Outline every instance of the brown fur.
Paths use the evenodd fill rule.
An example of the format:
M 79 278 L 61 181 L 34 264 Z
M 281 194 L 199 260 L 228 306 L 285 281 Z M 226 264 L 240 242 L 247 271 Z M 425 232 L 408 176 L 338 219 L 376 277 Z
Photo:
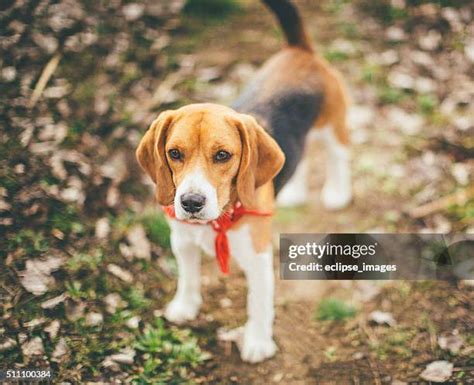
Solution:
M 228 108 L 213 104 L 196 104 L 183 107 L 175 111 L 165 111 L 153 123 L 137 149 L 137 157 L 141 166 L 152 178 L 156 185 L 156 199 L 162 205 L 172 204 L 176 188 L 187 174 L 197 168 L 202 169 L 209 182 L 216 188 L 219 207 L 223 211 L 238 198 L 246 208 L 259 208 L 263 202 L 257 191 L 267 192 L 273 178 L 280 170 L 284 162 L 284 156 L 276 142 L 257 123 L 254 118 L 244 114 L 239 114 Z M 233 155 L 226 163 L 213 163 L 213 155 L 219 150 L 224 150 Z M 178 149 L 184 156 L 183 161 L 170 160 L 168 153 L 169 149 Z
M 274 192 L 272 180 L 284 164 L 284 156 L 278 145 L 251 116 L 237 113 L 231 109 L 213 104 L 196 104 L 183 107 L 175 111 L 164 111 L 153 123 L 137 149 L 137 157 L 140 164 L 156 184 L 156 200 L 163 205 L 172 204 L 176 187 L 190 170 L 199 166 L 216 189 L 220 208 L 223 212 L 238 199 L 247 207 L 266 211 L 274 209 Z M 328 62 L 313 51 L 311 42 L 300 20 L 293 26 L 280 18 L 285 16 L 278 8 L 285 9 L 286 1 L 271 0 L 266 3 L 276 12 L 285 31 L 289 45 L 269 59 L 259 71 L 259 77 L 265 79 L 259 90 L 258 98 L 263 101 L 282 90 L 288 89 L 307 90 L 321 90 L 324 96 L 323 107 L 314 124 L 315 130 L 329 125 L 333 127 L 337 139 L 344 145 L 349 144 L 349 136 L 346 124 L 346 116 L 349 100 L 341 76 Z M 271 241 L 271 217 L 245 216 L 236 227 L 246 224 L 250 225 L 254 246 L 258 252 L 263 251 Z M 221 148 L 234 155 L 228 162 L 221 164 L 212 163 L 212 155 Z M 169 160 L 168 151 L 175 147 L 185 154 L 185 161 L 179 162 Z
M 238 128 L 240 135 L 242 146 L 242 155 L 236 187 L 238 198 L 246 208 L 258 208 L 256 193 L 256 189 L 272 181 L 283 165 L 284 161 L 284 156 L 281 150 L 277 144 L 251 116 L 240 114 L 240 119 L 232 118 L 231 120 L 234 126 Z
M 268 71 L 270 82 L 266 84 L 266 89 L 264 93 L 271 94 L 278 88 L 283 87 L 297 89 L 304 89 L 308 87 L 315 89 L 322 87 L 324 96 L 323 110 L 315 122 L 315 128 L 321 128 L 329 125 L 333 127 L 337 138 L 343 145 L 348 145 L 350 141 L 346 123 L 346 116 L 349 100 L 342 77 L 336 69 L 332 68 L 328 62 L 314 52 L 312 40 L 309 36 L 298 10 L 289 0 L 263 0 L 275 14 L 285 35 L 288 46 L 268 60 L 261 70 L 263 77 Z M 270 76 L 273 74 L 279 74 L 279 76 Z
M 286 89 L 308 90 L 315 89 L 321 89 L 324 96 L 324 103 L 320 114 L 314 123 L 316 129 L 330 125 L 334 128 L 337 139 L 346 146 L 350 143 L 349 134 L 346 123 L 346 116 L 349 103 L 349 98 L 342 77 L 339 72 L 324 59 L 317 54 L 297 47 L 289 47 L 282 50 L 270 58 L 259 71 L 259 76 L 266 79 L 259 91 L 259 97 L 263 102 L 280 91 Z
M 152 179 L 156 185 L 155 194 L 156 200 L 163 205 L 169 205 L 173 200 L 175 191 L 169 167 L 164 150 L 164 146 L 166 133 L 172 121 L 173 117 L 172 111 L 165 111 L 153 122 L 141 141 L 137 149 L 136 154 L 137 159 L 140 165 L 143 169 Z
M 282 167 L 284 160 L 284 156 L 277 144 L 251 116 L 237 113 L 229 108 L 213 104 L 196 104 L 183 107 L 174 111 L 165 111 L 154 121 L 145 135 L 137 150 L 137 157 L 141 166 L 152 178 L 156 185 L 156 200 L 163 205 L 172 204 L 176 187 L 188 172 L 197 166 L 204 170 L 206 176 L 216 189 L 220 206 L 223 212 L 238 199 L 247 207 L 266 211 L 274 209 L 274 194 L 272 180 Z M 322 110 L 314 124 L 316 130 L 331 124 L 334 128 L 337 139 L 343 144 L 349 144 L 349 137 L 345 119 L 348 105 L 348 99 L 340 74 L 323 59 L 312 52 L 291 47 L 283 50 L 271 58 L 260 71 L 267 73 L 279 73 L 283 75 L 265 84 L 260 94 L 263 100 L 282 88 L 298 88 L 315 87 L 322 88 L 325 96 Z M 254 246 L 258 252 L 263 251 L 271 241 L 271 217 L 247 217 L 242 218 L 237 227 L 247 223 L 250 227 Z M 229 162 L 221 164 L 213 164 L 211 157 L 220 148 L 234 154 Z M 186 159 L 184 163 L 170 162 L 167 152 L 172 148 L 177 148 L 185 154 Z

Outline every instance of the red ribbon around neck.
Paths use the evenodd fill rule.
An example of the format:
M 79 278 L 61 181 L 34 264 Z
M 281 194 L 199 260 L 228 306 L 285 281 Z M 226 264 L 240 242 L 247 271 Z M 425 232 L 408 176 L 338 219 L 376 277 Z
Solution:
M 205 225 L 211 225 L 216 234 L 215 243 L 215 248 L 216 258 L 221 271 L 225 274 L 229 274 L 229 266 L 230 252 L 227 231 L 245 215 L 262 216 L 270 216 L 274 213 L 255 210 L 246 209 L 240 202 L 236 202 L 232 208 L 215 220 L 202 224 Z M 163 210 L 168 217 L 176 219 L 174 205 L 167 206 L 162 206 Z M 197 224 L 195 223 L 182 220 L 183 222 Z

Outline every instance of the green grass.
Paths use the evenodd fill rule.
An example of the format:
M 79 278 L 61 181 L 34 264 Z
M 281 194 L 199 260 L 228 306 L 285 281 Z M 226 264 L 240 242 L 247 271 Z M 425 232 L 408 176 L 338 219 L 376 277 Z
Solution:
M 360 33 L 357 24 L 352 22 L 345 21 L 339 23 L 338 27 L 341 32 L 344 36 L 348 38 L 353 39 L 356 37 L 359 37 Z
M 371 83 L 375 83 L 380 80 L 381 77 L 383 72 L 383 68 L 379 65 L 375 64 L 364 64 L 361 70 L 361 79 L 366 82 Z
M 164 321 L 160 318 L 156 320 L 154 325 L 148 325 L 143 332 L 135 339 L 134 348 L 143 354 L 144 361 L 142 373 L 135 377 L 134 384 L 146 384 L 150 383 L 165 384 L 174 384 L 182 383 L 187 374 L 188 368 L 193 368 L 210 356 L 202 351 L 197 344 L 197 340 L 192 336 L 188 330 L 171 329 L 165 326 Z
M 45 252 L 49 249 L 49 241 L 45 236 L 42 231 L 36 231 L 29 229 L 21 229 L 15 234 L 11 235 L 8 239 L 7 244 L 7 248 L 10 250 L 22 250 L 24 255 L 31 257 L 40 255 Z
M 280 223 L 290 223 L 296 220 L 301 217 L 301 215 L 304 210 L 304 206 L 300 206 L 298 207 L 294 207 L 280 208 L 276 211 L 275 220 Z
M 316 320 L 322 320 L 341 321 L 348 318 L 352 318 L 357 313 L 354 307 L 340 300 L 334 298 L 330 298 L 324 300 L 320 303 L 316 313 Z
M 69 271 L 73 273 L 82 270 L 82 269 L 87 270 L 95 270 L 103 261 L 103 254 L 98 250 L 94 251 L 91 251 L 87 253 L 80 252 L 72 256 L 67 262 L 66 266 Z
M 124 294 L 124 299 L 128 302 L 130 307 L 133 309 L 143 310 L 149 307 L 151 303 L 151 300 L 145 296 L 144 290 L 136 287 L 131 286 Z
M 474 199 L 470 199 L 463 205 L 455 205 L 449 206 L 447 210 L 450 216 L 457 222 L 467 227 L 473 223 L 474 219 Z
M 326 3 L 325 3 L 324 7 L 326 11 L 333 14 L 337 14 L 341 12 L 343 9 L 349 2 L 348 0 L 331 0 Z
M 376 353 L 379 359 L 384 360 L 395 355 L 408 359 L 410 357 L 412 357 L 413 353 L 410 347 L 410 342 L 417 333 L 420 333 L 415 329 L 392 329 L 386 336 L 385 338 L 379 341 L 377 346 L 372 346 Z
M 418 95 L 416 99 L 417 100 L 418 108 L 420 112 L 426 115 L 432 115 L 439 103 L 437 98 L 435 95 L 429 94 L 421 94 L 423 95 Z
M 349 57 L 347 53 L 337 50 L 331 50 L 329 49 L 324 52 L 324 57 L 330 62 L 340 62 L 348 59 Z
M 81 282 L 77 281 L 74 281 L 70 282 L 66 282 L 66 288 L 67 292 L 71 298 L 76 299 L 78 299 L 87 298 L 87 294 L 86 292 L 82 290 L 82 286 Z
M 148 236 L 152 242 L 156 243 L 166 248 L 170 248 L 170 230 L 167 222 L 163 215 L 155 213 L 144 216 L 141 221 L 146 231 Z
M 397 8 L 392 6 L 389 1 L 376 1 L 358 0 L 357 4 L 363 11 L 379 20 L 380 21 L 385 24 L 390 24 L 400 20 L 406 19 L 408 17 L 408 13 L 406 9 Z
M 401 102 L 405 99 L 407 98 L 407 93 L 404 91 L 397 88 L 393 88 L 387 85 L 381 85 L 378 89 L 377 91 L 380 102 L 384 104 L 396 104 Z
M 241 9 L 237 1 L 233 0 L 187 0 L 183 10 L 184 14 L 195 17 L 200 18 L 206 18 L 217 19 L 222 18 L 228 16 L 237 11 Z

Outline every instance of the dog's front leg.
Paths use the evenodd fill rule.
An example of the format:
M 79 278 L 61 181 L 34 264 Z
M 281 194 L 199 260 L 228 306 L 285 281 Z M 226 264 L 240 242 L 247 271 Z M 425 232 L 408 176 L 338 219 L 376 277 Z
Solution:
M 273 257 L 271 247 L 267 251 L 260 253 L 252 252 L 248 252 L 244 254 L 236 255 L 236 259 L 243 270 L 247 279 L 248 286 L 247 305 L 248 319 L 244 329 L 243 344 L 241 352 L 241 356 L 244 361 L 254 363 L 259 362 L 274 355 L 276 351 L 276 346 L 273 340 L 274 302 L 274 289 Z
M 182 323 L 196 318 L 199 312 L 200 305 L 202 304 L 200 276 L 201 250 L 197 245 L 183 235 L 183 230 L 176 231 L 171 224 L 172 231 L 171 234 L 171 247 L 177 261 L 179 274 L 176 294 L 174 298 L 168 305 L 165 311 L 165 317 L 170 321 L 176 323 Z

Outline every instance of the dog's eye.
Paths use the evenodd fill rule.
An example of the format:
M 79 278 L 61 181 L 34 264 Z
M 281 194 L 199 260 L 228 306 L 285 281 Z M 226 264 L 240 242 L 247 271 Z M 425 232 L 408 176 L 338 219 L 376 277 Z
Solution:
M 224 162 L 228 161 L 231 157 L 231 154 L 226 151 L 222 150 L 219 150 L 214 156 L 214 161 L 217 162 Z
M 182 160 L 183 157 L 180 151 L 176 149 L 170 149 L 168 152 L 169 157 L 173 160 Z

